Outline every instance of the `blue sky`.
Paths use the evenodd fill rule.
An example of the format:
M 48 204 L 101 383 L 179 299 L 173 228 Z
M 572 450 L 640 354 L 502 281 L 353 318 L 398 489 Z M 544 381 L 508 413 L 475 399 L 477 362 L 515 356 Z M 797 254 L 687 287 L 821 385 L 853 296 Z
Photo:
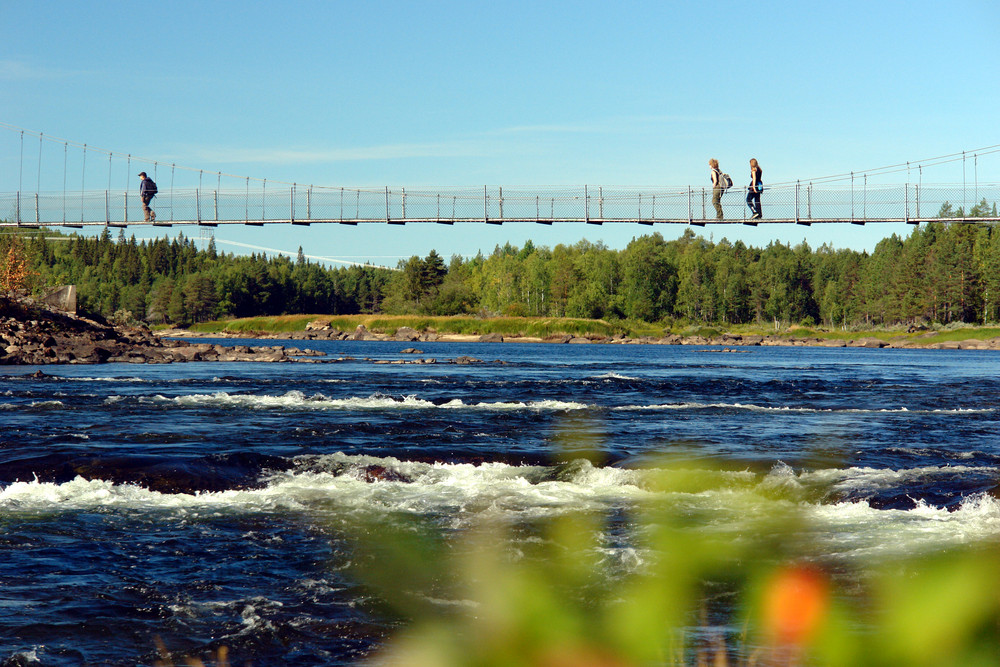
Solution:
M 750 156 L 759 159 L 770 182 L 813 178 L 880 167 L 1000 144 L 1000 4 L 994 0 L 791 2 L 365 2 L 0 2 L 0 19 L 7 28 L 0 44 L 0 122 L 95 147 L 203 170 L 305 184 L 347 186 L 704 185 L 708 178 L 707 159 L 714 156 L 742 185 Z M 391 265 L 414 254 L 471 255 L 503 243 L 572 244 L 582 238 L 620 248 L 651 229 L 634 225 L 463 225 L 218 228 L 219 249 L 245 253 L 248 245 Z M 697 233 L 764 246 L 771 240 L 871 249 L 884 235 L 910 233 L 907 225 L 707 227 Z M 19 133 L 0 128 L 0 193 L 18 188 Z M 35 138 L 27 190 L 63 178 L 61 146 L 46 147 L 39 176 Z M 961 162 L 924 171 L 923 182 L 961 182 Z M 978 161 L 978 181 L 1000 182 L 1000 155 Z M 113 187 L 125 187 L 127 166 L 115 162 Z M 669 239 L 684 233 L 683 225 L 654 228 Z

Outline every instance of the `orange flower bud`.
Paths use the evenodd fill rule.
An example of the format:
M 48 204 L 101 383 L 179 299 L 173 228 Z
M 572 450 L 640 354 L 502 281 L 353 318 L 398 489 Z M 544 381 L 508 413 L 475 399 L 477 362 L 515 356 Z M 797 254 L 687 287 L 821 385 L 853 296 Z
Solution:
M 824 620 L 829 604 L 829 583 L 827 577 L 817 569 L 802 565 L 792 565 L 781 568 L 774 575 L 764 591 L 763 608 L 764 627 L 772 641 L 779 645 L 801 646 L 809 642 Z

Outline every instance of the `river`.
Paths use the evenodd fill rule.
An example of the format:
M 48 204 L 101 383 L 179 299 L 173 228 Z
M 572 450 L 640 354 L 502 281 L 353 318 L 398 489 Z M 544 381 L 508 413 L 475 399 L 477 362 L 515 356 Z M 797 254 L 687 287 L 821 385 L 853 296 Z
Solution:
M 748 486 L 786 489 L 810 515 L 813 548 L 844 564 L 879 561 L 1000 537 L 1000 507 L 992 494 L 1000 464 L 1000 356 L 997 352 L 759 347 L 425 343 L 422 354 L 402 353 L 411 343 L 295 340 L 294 345 L 324 352 L 318 363 L 181 363 L 165 365 L 74 365 L 3 368 L 0 380 L 0 664 L 153 664 L 160 642 L 176 659 L 227 648 L 233 664 L 351 665 L 381 646 L 401 625 L 353 575 L 348 521 L 377 514 L 418 516 L 454 536 L 487 516 L 520 526 L 582 509 L 621 517 L 651 492 L 645 475 L 667 464 L 722 466 Z M 642 559 L 625 532 L 608 546 L 610 569 L 627 569 Z M 726 503 L 722 493 L 700 495 L 701 511 Z M 723 520 L 710 530 L 740 532 Z M 479 362 L 450 363 L 463 355 Z

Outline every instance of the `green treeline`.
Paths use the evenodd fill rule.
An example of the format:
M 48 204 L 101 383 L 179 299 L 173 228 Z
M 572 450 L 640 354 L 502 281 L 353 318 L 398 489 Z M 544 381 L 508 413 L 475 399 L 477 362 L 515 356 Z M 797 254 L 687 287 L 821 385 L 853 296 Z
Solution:
M 115 241 L 106 229 L 99 237 L 60 236 L 49 230 L 0 237 L 0 263 L 7 259 L 13 238 L 23 245 L 37 285 L 76 284 L 80 310 L 109 316 L 126 311 L 147 322 L 184 324 L 221 318 L 304 313 L 331 314 L 376 313 L 438 315 L 464 314 L 584 318 L 672 323 L 755 324 L 774 322 L 866 328 L 914 323 L 994 323 L 1000 321 L 1000 229 L 995 224 L 930 224 L 915 226 L 906 239 L 894 235 L 881 241 L 872 252 L 772 243 L 763 248 L 699 237 L 689 229 L 679 238 L 668 242 L 658 233 L 636 237 L 622 251 L 586 241 L 539 248 L 529 241 L 521 248 L 508 244 L 472 258 L 452 257 L 448 263 L 435 252 L 400 262 L 397 272 L 369 266 L 330 269 L 306 260 L 300 248 L 298 259 L 217 253 L 213 240 L 204 251 L 184 235 L 139 243 L 121 233 Z M 982 202 L 970 212 L 981 217 L 996 217 L 996 206 Z M 946 203 L 940 215 L 956 215 Z
M 137 243 L 134 237 L 126 239 L 122 231 L 115 242 L 106 228 L 99 237 L 68 236 L 45 229 L 26 235 L 0 237 L 0 263 L 8 256 L 8 249 L 16 238 L 30 260 L 34 287 L 73 284 L 77 285 L 79 311 L 110 317 L 116 313 L 152 323 L 187 324 L 224 317 L 245 317 L 294 313 L 349 314 L 378 311 L 391 272 L 382 268 L 355 266 L 332 270 L 306 261 L 300 254 L 296 262 L 281 255 L 269 258 L 261 255 L 239 256 L 217 252 L 213 238 L 205 250 L 199 250 L 193 240 L 180 234 L 173 240 L 165 238 Z

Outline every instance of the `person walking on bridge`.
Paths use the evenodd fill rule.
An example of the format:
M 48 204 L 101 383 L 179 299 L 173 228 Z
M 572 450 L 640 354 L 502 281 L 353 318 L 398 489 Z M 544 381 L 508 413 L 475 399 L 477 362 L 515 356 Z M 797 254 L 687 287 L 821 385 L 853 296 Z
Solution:
M 762 171 L 756 159 L 750 159 L 751 181 L 749 185 L 746 200 L 752 214 L 750 219 L 762 219 L 760 194 L 762 190 Z
M 722 181 L 722 173 L 720 170 L 718 160 L 713 158 L 708 161 L 711 168 L 711 180 L 713 188 L 712 202 L 716 212 L 716 218 L 721 221 L 724 217 L 721 202 L 721 197 L 724 191 L 724 185 Z
M 147 176 L 146 172 L 139 172 L 140 182 L 139 192 L 143 207 L 145 221 L 155 221 L 156 217 L 155 213 L 150 207 L 150 203 L 153 197 L 157 194 L 158 190 L 154 181 Z

